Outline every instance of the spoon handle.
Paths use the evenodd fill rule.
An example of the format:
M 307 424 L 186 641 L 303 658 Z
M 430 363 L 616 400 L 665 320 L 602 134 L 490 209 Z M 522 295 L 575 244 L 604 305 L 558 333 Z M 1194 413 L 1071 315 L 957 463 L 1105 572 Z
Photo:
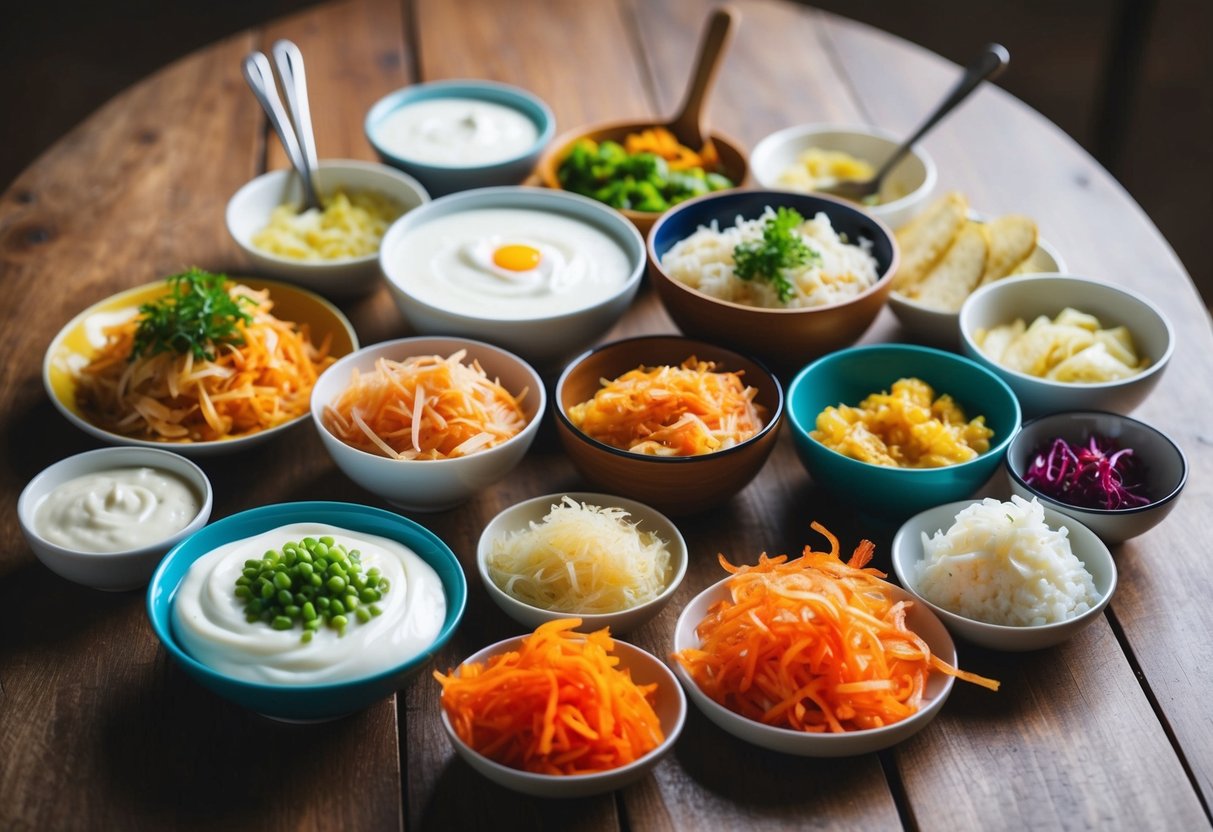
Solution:
M 307 87 L 305 67 L 302 54 L 296 44 L 289 40 L 281 39 L 272 44 L 272 53 L 283 88 L 294 126 L 297 139 L 309 172 L 316 170 L 318 164 Z
M 910 151 L 911 147 L 971 94 L 983 80 L 994 78 L 1006 68 L 1010 59 L 1008 51 L 1000 44 L 992 43 L 986 45 L 971 63 L 967 66 L 963 75 L 948 94 L 918 128 L 911 137 L 901 144 L 894 153 L 875 174 L 873 181 L 880 181 Z
M 709 138 L 703 128 L 705 120 L 707 98 L 715 79 L 725 50 L 731 38 L 732 31 L 740 16 L 736 10 L 728 6 L 721 6 L 714 11 L 703 36 L 684 101 L 671 125 L 672 131 L 681 142 L 696 149 L 704 145 Z
M 299 173 L 303 183 L 304 200 L 306 209 L 319 206 L 309 169 L 293 127 L 280 99 L 269 60 L 263 53 L 256 51 L 246 56 L 242 64 L 244 77 L 280 140 L 291 164 Z

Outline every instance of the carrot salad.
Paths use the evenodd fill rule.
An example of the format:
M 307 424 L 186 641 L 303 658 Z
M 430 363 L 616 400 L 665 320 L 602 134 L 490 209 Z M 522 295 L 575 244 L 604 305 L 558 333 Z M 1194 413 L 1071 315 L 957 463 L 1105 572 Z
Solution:
M 520 406 L 527 392 L 526 388 L 515 397 L 496 380 L 490 378 L 477 361 L 465 365 L 466 350 L 460 350 L 450 356 L 413 356 L 400 362 L 379 358 L 373 371 L 364 374 L 354 371 L 349 387 L 324 411 L 324 424 L 340 440 L 363 451 L 395 459 L 443 459 L 463 456 L 495 446 L 521 432 L 528 422 Z
M 691 456 L 715 452 L 743 442 L 758 433 L 763 425 L 766 410 L 753 402 L 758 390 L 743 384 L 741 372 L 715 372 L 716 364 L 691 356 L 679 366 L 638 367 L 611 381 L 605 380 L 593 398 L 570 408 L 568 414 L 572 424 L 592 439 L 634 453 L 659 456 Z
M 928 645 L 904 624 L 910 602 L 892 600 L 882 572 L 866 566 L 875 550 L 871 541 L 863 540 L 846 563 L 840 559 L 838 540 L 816 522 L 811 527 L 828 538 L 832 549 L 826 554 L 806 546 L 800 559 L 762 554 L 756 566 L 733 566 L 720 554 L 720 564 L 734 576 L 727 581 L 731 598 L 714 605 L 697 629 L 701 647 L 684 649 L 674 656 L 707 695 L 730 710 L 765 724 L 807 732 L 841 732 L 877 728 L 901 721 L 920 710 L 929 673 L 935 670 L 997 691 L 999 682 L 956 669 L 932 653 Z
M 673 133 L 666 128 L 658 126 L 627 135 L 624 141 L 624 147 L 628 154 L 651 153 L 666 160 L 670 171 L 685 171 L 698 167 L 708 172 L 717 169 L 720 163 L 714 144 L 709 142 L 698 152 L 680 143 Z
M 228 281 L 218 285 L 242 312 L 226 324 L 225 338 L 189 349 L 138 349 L 154 305 L 164 310 L 164 300 L 143 306 L 139 315 L 103 330 L 107 342 L 77 375 L 77 402 L 89 420 L 110 431 L 138 438 L 176 442 L 213 441 L 243 436 L 278 426 L 309 411 L 311 390 L 319 374 L 335 360 L 329 354 L 329 338 L 317 347 L 311 341 L 307 325 L 278 320 L 271 312 L 273 305 L 268 290 L 259 291 Z M 187 289 L 169 295 L 168 308 L 182 305 Z
M 458 736 L 476 752 L 512 768 L 553 775 L 574 775 L 605 771 L 627 765 L 654 750 L 665 738 L 652 704 L 658 685 L 637 685 L 626 670 L 618 669 L 619 659 L 611 654 L 615 646 L 607 628 L 586 635 L 572 632 L 582 621 L 575 618 L 548 621 L 523 640 L 519 649 L 494 656 L 485 664 L 464 664 L 456 671 L 433 674 L 442 686 L 441 703 Z

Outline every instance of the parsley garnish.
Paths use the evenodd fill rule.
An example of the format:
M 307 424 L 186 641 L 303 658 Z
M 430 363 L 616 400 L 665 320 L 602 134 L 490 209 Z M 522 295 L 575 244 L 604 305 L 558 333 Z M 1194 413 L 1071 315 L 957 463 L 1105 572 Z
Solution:
M 767 218 L 763 228 L 763 239 L 759 241 L 743 242 L 734 248 L 734 273 L 743 280 L 762 278 L 770 282 L 777 291 L 780 302 L 785 304 L 794 294 L 794 287 L 783 274 L 783 270 L 790 269 L 820 260 L 820 254 L 809 247 L 795 230 L 805 221 L 796 210 L 780 206 L 774 216 Z
M 252 304 L 252 300 L 244 296 L 230 297 L 227 276 L 192 268 L 187 272 L 167 278 L 171 290 L 163 297 L 140 306 L 140 317 L 131 352 L 131 360 L 145 353 L 152 355 L 164 352 L 180 354 L 192 353 L 197 359 L 214 360 L 213 347 L 223 344 L 244 344 L 237 328 L 239 322 L 251 323 L 253 317 L 241 307 Z

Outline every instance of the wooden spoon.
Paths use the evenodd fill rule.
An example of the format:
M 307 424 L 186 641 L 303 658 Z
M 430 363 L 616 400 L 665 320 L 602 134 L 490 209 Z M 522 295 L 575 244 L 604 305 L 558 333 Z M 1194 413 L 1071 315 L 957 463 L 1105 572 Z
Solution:
M 734 28 L 740 19 L 740 13 L 728 6 L 723 6 L 714 10 L 702 37 L 692 75 L 682 104 L 676 115 L 665 126 L 682 144 L 696 151 L 710 142 L 709 132 L 706 125 L 707 100 L 715 81 L 724 52 L 731 40 Z

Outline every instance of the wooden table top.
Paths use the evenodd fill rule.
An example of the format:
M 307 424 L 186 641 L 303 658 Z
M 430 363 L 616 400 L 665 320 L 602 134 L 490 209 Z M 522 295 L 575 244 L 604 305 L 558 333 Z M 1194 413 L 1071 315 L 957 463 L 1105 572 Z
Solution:
M 40 363 L 52 335 L 83 307 L 108 295 L 193 265 L 236 273 L 250 269 L 224 230 L 224 203 L 243 182 L 285 162 L 239 72 L 243 55 L 287 36 L 305 52 L 321 157 L 374 158 L 361 130 L 365 111 L 382 94 L 417 80 L 488 77 L 531 89 L 551 105 L 562 128 L 611 118 L 668 114 L 676 107 L 708 4 L 697 0 L 513 0 L 339 0 L 237 35 L 182 59 L 110 102 L 48 150 L 0 198 L 0 438 L 0 617 L 0 827 L 9 829 L 182 827 L 370 829 L 507 827 L 605 829 L 846 827 L 851 828 L 1208 828 L 1213 788 L 1213 640 L 1206 610 L 1213 591 L 1207 560 L 1213 490 L 1213 340 L 1207 314 L 1186 273 L 1148 218 L 1115 181 L 1056 127 L 997 88 L 987 87 L 924 142 L 939 164 L 942 188 L 960 188 L 979 211 L 1029 213 L 1075 271 L 1146 292 L 1165 312 L 1177 331 L 1178 351 L 1156 392 L 1134 415 L 1168 432 L 1187 453 L 1193 472 L 1178 509 L 1157 529 L 1115 549 L 1120 587 L 1103 617 L 1066 645 L 1032 654 L 1002 654 L 960 645 L 962 667 L 1004 680 L 999 694 L 959 684 L 940 717 L 920 735 L 886 752 L 842 760 L 800 759 L 763 751 L 723 734 L 692 707 L 684 735 L 651 776 L 620 792 L 573 803 L 525 798 L 486 782 L 455 757 L 439 724 L 438 685 L 424 675 L 394 697 L 346 719 L 315 726 L 285 726 L 248 713 L 198 687 L 170 662 L 147 623 L 142 592 L 103 594 L 67 583 L 37 563 L 18 531 L 16 497 L 32 475 L 61 457 L 96 446 L 55 412 L 41 388 Z M 713 99 L 712 122 L 750 146 L 777 128 L 810 121 L 867 123 L 906 132 L 952 82 L 956 67 L 894 37 L 781 0 L 738 2 L 743 18 Z M 887 569 L 891 529 L 871 527 L 808 480 L 786 432 L 760 477 L 723 509 L 682 523 L 693 563 L 674 603 L 631 639 L 657 655 L 667 654 L 678 609 L 718 576 L 717 551 L 739 558 L 800 549 L 817 519 L 851 542 L 868 535 L 878 543 L 877 565 Z M 550 421 L 519 471 L 461 508 L 417 518 L 448 542 L 471 576 L 466 617 L 437 662 L 442 667 L 520 629 L 492 605 L 475 578 L 473 557 L 480 529 L 501 509 L 527 497 L 582 485 L 558 447 Z M 202 462 L 216 487 L 215 519 L 262 504 L 312 498 L 383 504 L 338 474 L 309 427 L 245 454 Z M 408 333 L 385 288 L 344 306 L 364 345 Z M 623 321 L 606 338 L 674 329 L 647 287 Z M 902 336 L 887 310 L 864 340 L 897 340 Z M 1005 494 L 1000 473 L 987 491 Z

